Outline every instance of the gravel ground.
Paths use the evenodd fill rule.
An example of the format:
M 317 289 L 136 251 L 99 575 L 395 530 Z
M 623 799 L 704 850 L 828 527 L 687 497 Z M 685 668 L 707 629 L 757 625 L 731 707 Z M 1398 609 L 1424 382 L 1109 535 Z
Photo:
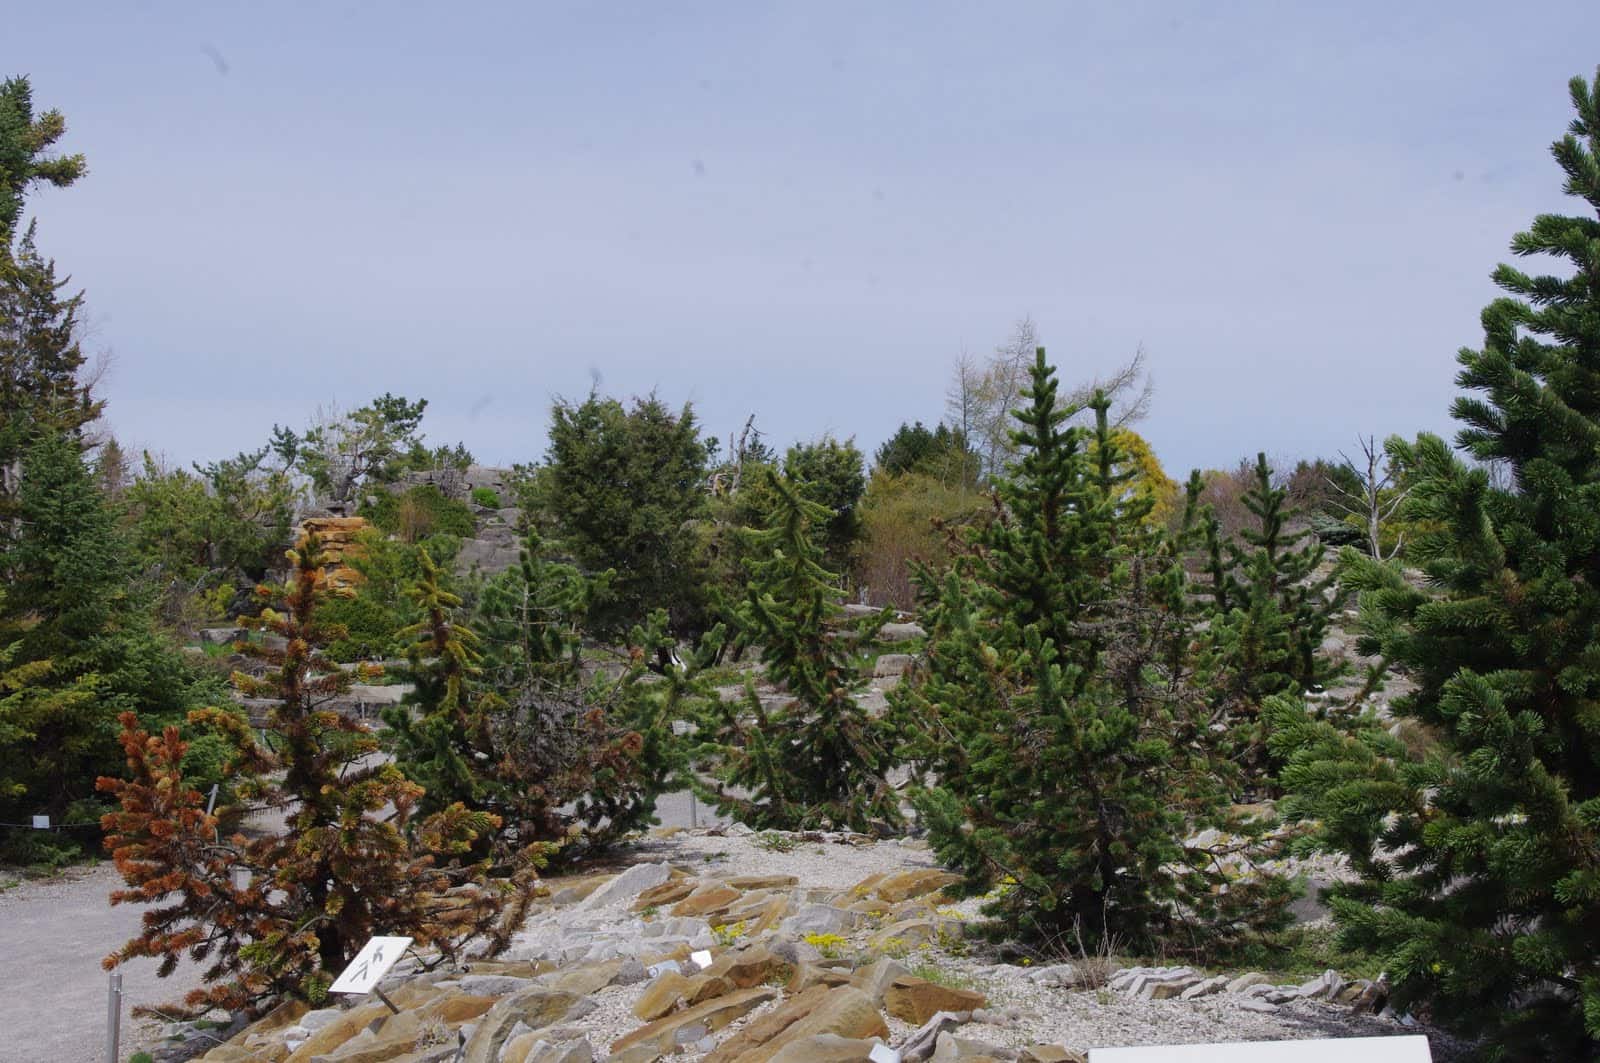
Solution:
M 890 841 L 859 846 L 828 843 L 800 842 L 787 852 L 764 847 L 758 835 L 720 836 L 685 833 L 644 841 L 633 851 L 628 863 L 666 860 L 697 872 L 725 877 L 754 874 L 787 874 L 796 876 L 803 888 L 842 889 L 855 884 L 873 873 L 894 869 L 936 866 L 926 844 L 918 841 Z
M 108 975 L 100 966 L 101 959 L 138 933 L 141 908 L 132 905 L 110 906 L 107 897 L 121 883 L 110 863 L 72 869 L 50 877 L 26 879 L 0 896 L 0 1063 L 104 1063 Z M 135 1006 L 157 1007 L 172 1002 L 200 984 L 198 967 L 184 962 L 166 979 L 157 978 L 158 961 L 138 958 L 121 966 L 125 1002 L 122 1026 L 122 1057 L 151 1044 L 160 1023 L 130 1018 Z
M 1014 1023 L 992 1027 L 968 1026 L 958 1035 L 1016 1047 L 1053 1041 L 1077 1048 L 1386 1036 L 1428 1032 L 1436 1062 L 1457 1059 L 1457 1046 L 1434 1033 L 1372 1015 L 1359 1015 L 1343 1006 L 1303 1001 L 1290 1002 L 1267 1014 L 1240 1009 L 1237 998 L 1222 994 L 1194 1000 L 1143 1001 L 1111 990 L 1079 991 L 1038 986 L 1026 981 L 1023 968 L 963 964 L 959 959 L 941 958 L 932 962 L 986 993 L 992 1009 L 1017 1009 L 1021 1013 Z

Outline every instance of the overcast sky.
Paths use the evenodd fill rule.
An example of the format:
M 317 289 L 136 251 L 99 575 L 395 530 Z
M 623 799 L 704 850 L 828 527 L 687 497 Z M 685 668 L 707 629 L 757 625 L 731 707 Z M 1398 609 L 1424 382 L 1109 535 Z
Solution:
M 87 290 L 95 347 L 113 352 L 109 420 L 123 441 L 187 462 L 261 444 L 274 422 L 302 424 L 319 404 L 357 405 L 385 390 L 430 400 L 427 433 L 497 464 L 540 457 L 551 397 L 589 391 L 692 401 L 708 430 L 726 438 L 751 412 L 779 444 L 832 432 L 872 449 L 903 420 L 937 421 L 954 358 L 989 351 L 1028 313 L 1068 381 L 1087 378 L 1145 346 L 1158 390 L 1144 431 L 1174 476 L 1262 450 L 1286 458 L 1348 449 L 1357 433 L 1448 431 L 1456 348 L 1477 342 L 1490 271 L 1535 212 L 1567 207 L 1547 148 L 1570 120 L 1565 81 L 1600 64 L 1600 2 L 1424 3 L 646 3 L 624 4 L 27 4 L 6 13 L 0 72 L 30 74 L 38 105 L 62 109 L 91 173 L 73 189 L 35 194 L 41 246 Z

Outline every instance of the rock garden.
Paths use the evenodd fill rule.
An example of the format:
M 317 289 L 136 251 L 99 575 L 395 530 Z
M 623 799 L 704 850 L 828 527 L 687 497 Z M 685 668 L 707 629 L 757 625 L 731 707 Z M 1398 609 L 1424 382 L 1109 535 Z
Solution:
M 321 1008 L 290 1002 L 212 1045 L 214 1036 L 179 1025 L 154 1049 L 155 1058 L 306 1063 L 447 1063 L 583 1063 L 605 1059 L 644 1063 L 666 1058 L 736 1063 L 866 1060 L 875 1045 L 892 1046 L 906 1060 L 987 1059 L 1044 1063 L 1084 1059 L 1089 1048 L 1127 1044 L 1361 1036 L 1416 1032 L 1416 1021 L 1387 1009 L 1385 984 L 1329 971 L 1289 983 L 1259 971 L 1212 971 L 1183 966 L 1125 965 L 1115 956 L 1055 963 L 1023 956 L 1001 960 L 998 949 L 968 933 L 980 919 L 977 900 L 953 901 L 941 891 L 954 881 L 916 840 L 880 841 L 846 833 L 759 834 L 737 828 L 662 831 L 637 844 L 628 867 L 550 880 L 508 949 L 497 958 L 435 967 L 426 954 L 404 960 L 379 987 L 398 1012 L 373 995 L 329 1002 Z M 1449 1059 L 1450 1041 L 1435 1034 L 1435 1058 Z

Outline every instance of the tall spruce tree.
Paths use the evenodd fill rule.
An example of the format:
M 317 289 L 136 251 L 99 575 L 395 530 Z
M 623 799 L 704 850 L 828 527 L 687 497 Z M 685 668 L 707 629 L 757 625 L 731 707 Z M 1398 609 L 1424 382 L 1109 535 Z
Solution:
M 81 349 L 79 316 L 83 303 L 83 293 L 68 294 L 69 279 L 57 277 L 54 262 L 41 256 L 35 245 L 32 225 L 15 248 L 0 249 L 0 518 L 15 501 L 20 455 L 35 439 L 60 434 L 81 443 L 84 426 L 98 418 L 103 408 L 81 377 L 86 357 Z
M 998 484 L 996 519 L 970 531 L 966 549 L 942 578 L 921 573 L 930 636 L 926 666 L 894 698 L 904 756 L 936 780 L 915 797 L 939 857 L 962 871 L 973 894 L 1002 887 L 988 910 L 1015 932 L 1050 943 L 1079 942 L 1092 949 L 1113 941 L 1137 949 L 1194 950 L 1251 924 L 1275 922 L 1284 888 L 1269 880 L 1236 883 L 1222 893 L 1220 870 L 1183 846 L 1185 835 L 1220 816 L 1226 801 L 1202 692 L 1189 685 L 1188 647 L 1196 633 L 1184 571 L 1166 534 L 1143 519 L 1152 499 L 1130 488 L 1103 394 L 1093 397 L 1094 427 L 1068 427 L 1077 409 L 1058 403 L 1055 373 L 1039 349 L 1012 438 L 1019 458 Z
M 83 155 L 52 155 L 50 150 L 66 131 L 65 118 L 54 109 L 35 114 L 31 85 L 26 77 L 11 77 L 0 83 L 0 246 L 9 247 L 20 222 L 26 194 L 32 184 L 44 183 L 59 187 L 69 186 L 87 171 Z
M 82 155 L 55 156 L 49 151 L 65 132 L 65 120 L 57 110 L 35 114 L 30 83 L 24 76 L 0 81 L 0 535 L 12 526 L 22 453 L 41 436 L 61 432 L 76 437 L 82 425 L 98 416 L 100 408 L 78 376 L 84 359 L 79 342 L 78 316 L 83 296 L 66 294 L 67 279 L 57 279 L 54 264 L 36 251 L 34 226 L 20 229 L 27 191 L 39 182 L 65 188 L 87 172 Z
M 126 545 L 77 443 L 60 434 L 42 436 L 23 453 L 13 535 L 0 551 L 6 586 L 0 617 L 10 666 L 29 681 L 0 704 L 0 757 L 8 761 L 9 787 L 0 788 L 0 821 L 17 822 L 30 814 L 46 813 L 59 820 L 77 804 L 93 798 L 96 777 L 121 763 L 117 739 L 119 713 L 132 710 L 155 722 L 177 721 L 204 699 L 221 693 L 217 683 L 204 680 L 153 626 L 151 604 L 135 582 Z M 27 857 L 32 846 L 28 832 L 16 832 L 12 857 Z
M 699 750 L 716 782 L 698 789 L 721 810 L 756 828 L 793 830 L 829 824 L 861 831 L 882 831 L 900 821 L 897 798 L 885 779 L 890 751 L 883 731 L 854 697 L 864 686 L 857 661 L 860 647 L 871 639 L 890 614 L 873 616 L 851 630 L 840 624 L 841 577 L 823 567 L 823 552 L 816 539 L 834 513 L 803 496 L 801 485 L 765 470 L 773 500 L 767 526 L 754 534 L 747 596 L 736 614 L 742 639 L 760 647 L 766 677 L 793 700 L 778 708 L 765 707 L 751 683 L 744 699 L 721 704 L 704 722 L 706 739 Z
M 1382 954 L 1400 1008 L 1426 1005 L 1435 1019 L 1489 1040 L 1491 1058 L 1586 1060 L 1600 1054 L 1600 698 L 1600 220 L 1600 76 L 1569 83 L 1577 118 L 1551 149 L 1583 216 L 1542 215 L 1510 244 L 1517 256 L 1548 256 L 1571 265 L 1568 276 L 1535 275 L 1501 264 L 1493 278 L 1507 294 L 1484 309 L 1484 345 L 1460 352 L 1458 385 L 1478 394 L 1457 398 L 1458 446 L 1480 462 L 1502 463 L 1511 478 L 1504 488 L 1431 435 L 1417 441 L 1415 478 L 1403 515 L 1433 529 L 1408 540 L 1406 559 L 1427 577 L 1419 588 L 1394 568 L 1347 547 L 1341 559 L 1347 582 L 1359 590 L 1365 653 L 1383 653 L 1417 685 L 1392 708 L 1437 741 L 1425 755 L 1413 755 L 1376 725 L 1356 739 L 1310 720 L 1288 699 L 1271 708 L 1295 810 L 1322 822 L 1328 841 L 1349 855 L 1362 880 L 1336 888 L 1333 908 L 1346 940 Z

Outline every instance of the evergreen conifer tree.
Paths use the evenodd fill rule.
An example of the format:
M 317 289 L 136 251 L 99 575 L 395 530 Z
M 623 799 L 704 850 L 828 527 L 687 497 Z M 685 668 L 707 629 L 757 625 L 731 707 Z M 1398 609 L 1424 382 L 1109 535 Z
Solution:
M 1225 537 L 1214 514 L 1204 515 L 1211 620 L 1205 642 L 1210 652 L 1207 678 L 1217 710 L 1230 725 L 1237 758 L 1254 786 L 1267 782 L 1270 769 L 1260 712 L 1267 697 L 1319 688 L 1337 672 L 1320 648 L 1332 615 L 1343 604 L 1331 570 L 1320 575 L 1325 549 L 1309 527 L 1292 530 L 1289 523 L 1299 514 L 1287 504 L 1287 489 L 1273 484 L 1271 467 L 1262 452 L 1253 467 L 1251 484 L 1240 500 L 1256 522 L 1233 537 Z
M 86 729 L 77 721 L 91 721 L 91 735 L 98 708 L 95 676 L 78 674 L 61 683 L 55 674 L 55 662 L 47 657 L 23 657 L 22 638 L 35 621 L 12 615 L 0 593 L 0 817 L 14 821 L 36 809 L 61 808 L 63 803 L 47 787 L 59 787 L 69 779 L 49 772 L 50 767 L 70 769 L 70 765 L 39 763 L 43 747 L 54 747 L 59 758 L 64 753 L 57 735 L 78 733 Z
M 755 828 L 793 830 L 830 824 L 860 831 L 880 831 L 900 821 L 897 799 L 884 777 L 889 765 L 889 749 L 881 729 L 854 697 L 863 687 L 855 649 L 872 638 L 889 614 L 872 617 L 850 632 L 839 625 L 840 578 L 822 566 L 822 551 L 813 537 L 832 515 L 828 508 L 804 498 L 798 484 L 766 471 L 773 502 L 767 527 L 755 533 L 747 596 L 737 614 L 741 637 L 760 648 L 768 679 L 794 700 L 779 709 L 764 706 L 751 683 L 744 700 L 723 704 L 705 721 L 707 738 L 700 751 L 707 759 L 717 783 L 699 790 L 722 811 Z
M 0 83 L 0 258 L 10 245 L 21 218 L 26 193 L 30 186 L 41 182 L 58 187 L 69 186 L 86 172 L 85 158 L 80 154 L 61 156 L 48 153 L 65 132 L 65 120 L 59 111 L 51 110 L 35 114 L 31 86 L 26 77 L 12 77 Z
M 480 673 L 477 632 L 456 621 L 462 599 L 444 586 L 445 577 L 426 549 L 418 550 L 419 577 L 406 591 L 406 596 L 422 614 L 422 620 L 402 630 L 397 637 L 407 643 L 408 675 L 414 690 L 402 703 L 382 713 L 391 731 L 389 742 L 402 773 L 425 789 L 417 808 L 424 814 L 440 811 L 459 801 L 469 808 L 483 808 L 482 787 L 474 757 L 477 748 L 487 744 L 486 727 L 468 685 Z
M 1338 887 L 1332 904 L 1346 941 L 1378 952 L 1394 984 L 1396 1008 L 1427 1006 L 1436 1020 L 1489 1038 L 1492 1057 L 1575 1060 L 1600 1054 L 1600 665 L 1600 220 L 1600 78 L 1569 83 L 1577 117 L 1552 150 L 1583 216 L 1542 215 L 1510 245 L 1518 256 L 1547 255 L 1572 264 L 1570 276 L 1535 275 L 1501 264 L 1493 278 L 1506 293 L 1483 311 L 1484 345 L 1460 352 L 1458 384 L 1478 395 L 1457 398 L 1458 445 L 1477 461 L 1503 463 L 1511 482 L 1496 488 L 1482 465 L 1466 464 L 1435 436 L 1420 437 L 1404 516 L 1430 529 L 1407 540 L 1407 559 L 1427 576 L 1419 589 L 1396 568 L 1348 547 L 1341 558 L 1346 580 L 1360 593 L 1364 653 L 1383 653 L 1417 685 L 1392 710 L 1436 742 L 1416 756 L 1376 724 L 1355 739 L 1309 719 L 1287 698 L 1272 705 L 1276 747 L 1290 761 L 1283 775 L 1298 812 L 1322 822 L 1329 843 L 1348 853 L 1362 880 Z
M 156 903 L 143 917 L 143 932 L 106 960 L 108 968 L 136 956 L 161 957 L 165 975 L 183 955 L 210 962 L 203 987 L 188 994 L 191 1007 L 257 1008 L 287 994 L 318 1003 L 335 975 L 374 933 L 407 935 L 453 959 L 468 939 L 486 934 L 492 947 L 506 944 L 533 887 L 531 868 L 509 882 L 486 883 L 481 868 L 453 861 L 499 823 L 494 816 L 453 805 L 423 822 L 410 841 L 410 820 L 422 791 L 393 765 L 375 759 L 379 741 L 363 725 L 327 707 L 353 680 L 320 652 L 338 632 L 317 617 L 327 592 L 323 557 L 315 536 L 306 536 L 291 554 L 292 576 L 282 591 L 259 588 L 266 604 L 251 624 L 282 641 L 279 645 L 243 644 L 268 670 L 258 677 L 237 672 L 234 684 L 248 696 L 271 699 L 264 744 L 238 715 L 216 709 L 198 710 L 191 721 L 225 735 L 233 749 L 228 771 L 235 800 L 281 810 L 287 819 L 283 830 L 223 837 L 222 826 L 239 819 L 239 807 L 220 807 L 211 815 L 181 769 L 184 744 L 175 727 L 152 737 L 131 712 L 121 718 L 129 778 L 102 778 L 99 787 L 117 797 L 121 809 L 104 817 L 108 845 L 129 888 L 112 894 L 112 902 Z
M 716 784 L 698 784 L 699 792 L 724 812 L 755 828 L 791 830 L 829 825 L 858 831 L 882 831 L 900 820 L 898 800 L 885 779 L 891 753 L 882 728 L 855 699 L 863 683 L 858 649 L 873 638 L 889 614 L 873 616 L 850 632 L 840 624 L 840 578 L 822 566 L 822 550 L 813 538 L 816 528 L 825 527 L 832 511 L 804 497 L 799 484 L 766 470 L 772 501 L 765 529 L 751 533 L 748 594 L 735 615 L 741 641 L 760 647 L 767 679 L 793 700 L 776 709 L 764 705 L 750 683 L 743 701 L 717 702 L 704 723 L 706 738 L 701 748 Z
M 1091 950 L 1113 940 L 1135 949 L 1193 950 L 1255 923 L 1275 922 L 1284 887 L 1267 879 L 1220 890 L 1220 870 L 1183 846 L 1185 835 L 1220 817 L 1226 802 L 1202 693 L 1191 686 L 1188 648 L 1195 634 L 1188 587 L 1173 542 L 1143 519 L 1153 500 L 1130 488 L 1103 394 L 1093 397 L 1094 427 L 1068 427 L 1076 409 L 1058 404 L 1055 373 L 1038 350 L 1013 439 L 1019 458 L 998 484 L 996 519 L 969 532 L 968 546 L 941 579 L 923 571 L 924 615 L 931 626 L 926 666 L 894 697 L 904 756 L 936 780 L 914 798 L 940 858 L 963 872 L 971 893 L 1002 886 L 989 910 L 1015 932 L 1051 943 L 1080 942 Z
M 473 622 L 483 650 L 482 679 L 473 686 L 483 727 L 469 738 L 489 806 L 498 808 L 520 844 L 540 843 L 552 847 L 579 840 L 570 806 L 591 787 L 596 757 L 626 736 L 614 733 L 604 711 L 607 701 L 604 677 L 585 676 L 582 653 L 587 618 L 613 577 L 608 570 L 591 579 L 572 566 L 552 559 L 544 540 L 531 531 L 523 543 L 519 563 L 486 584 Z M 566 855 L 573 855 L 584 847 L 577 844 Z
M 419 808 L 443 809 L 455 803 L 496 815 L 503 823 L 492 852 L 502 862 L 526 850 L 540 860 L 569 860 L 601 849 L 652 820 L 655 802 L 682 769 L 682 755 L 670 723 L 680 715 L 679 702 L 705 662 L 697 656 L 647 680 L 646 652 L 666 640 L 664 612 L 634 630 L 619 675 L 586 668 L 582 654 L 585 617 L 611 576 L 589 579 L 570 566 L 551 560 L 538 534 L 528 535 L 519 565 L 487 583 L 472 627 L 456 620 L 460 599 L 443 587 L 441 574 L 424 553 L 423 572 L 409 593 L 424 619 L 402 634 L 414 640 L 410 656 L 417 689 L 408 701 L 386 713 L 399 766 L 413 780 L 430 788 Z
M 65 122 L 59 111 L 34 112 L 31 88 L 26 77 L 0 81 L 0 532 L 13 521 L 21 454 L 40 437 L 61 432 L 78 439 L 81 426 L 99 416 L 101 407 L 78 377 L 84 358 L 78 338 L 82 294 L 65 294 L 69 280 L 57 277 L 54 263 L 38 253 L 33 224 L 19 231 L 27 191 L 38 182 L 66 188 L 86 172 L 83 155 L 55 156 L 48 152 L 65 132 Z
M 558 402 L 553 408 L 547 462 L 536 482 L 537 504 L 558 532 L 562 548 L 587 572 L 614 571 L 605 598 L 594 603 L 588 620 L 595 633 L 620 640 L 655 607 L 668 609 L 675 634 L 695 633 L 708 627 L 705 596 L 696 553 L 698 523 L 709 514 L 709 464 L 718 444 L 702 437 L 692 406 L 674 412 L 654 396 L 625 405 L 592 393 L 583 403 Z
M 125 544 L 78 445 L 60 433 L 41 437 L 23 453 L 13 535 L 0 551 L 7 586 L 0 617 L 11 668 L 28 680 L 0 705 L 0 749 L 10 786 L 0 790 L 0 821 L 25 822 L 28 815 L 46 813 L 59 822 L 76 803 L 92 800 L 96 777 L 119 766 L 117 717 L 132 710 L 157 723 L 174 722 L 221 687 L 199 676 L 153 626 L 150 603 L 135 584 Z M 12 841 L 29 846 L 29 832 L 17 832 Z

